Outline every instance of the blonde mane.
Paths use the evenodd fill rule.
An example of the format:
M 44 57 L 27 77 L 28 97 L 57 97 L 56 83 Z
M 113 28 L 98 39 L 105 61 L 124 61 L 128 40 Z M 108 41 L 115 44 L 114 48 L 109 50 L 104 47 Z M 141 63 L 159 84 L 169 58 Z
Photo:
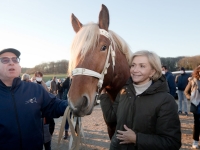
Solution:
M 75 66 L 78 62 L 76 61 L 79 61 L 84 58 L 86 54 L 89 49 L 94 49 L 98 43 L 100 34 L 99 33 L 99 28 L 98 24 L 93 23 L 89 23 L 89 24 L 84 25 L 76 35 L 72 43 L 70 51 L 71 56 L 70 57 L 68 70 L 68 74 L 71 75 L 71 71 L 77 66 Z M 132 53 L 128 45 L 120 36 L 113 32 L 114 31 L 109 30 L 108 32 L 110 33 L 110 38 L 112 42 L 114 50 L 117 48 L 125 55 L 128 62 L 129 64 L 131 60 Z M 76 59 L 80 56 L 79 60 Z

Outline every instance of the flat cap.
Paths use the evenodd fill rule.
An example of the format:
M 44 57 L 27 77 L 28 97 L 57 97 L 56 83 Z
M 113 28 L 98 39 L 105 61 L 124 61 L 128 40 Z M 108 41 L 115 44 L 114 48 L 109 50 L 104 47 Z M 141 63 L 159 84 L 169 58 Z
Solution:
M 0 55 L 6 52 L 9 52 L 14 53 L 19 59 L 20 54 L 21 54 L 17 49 L 11 48 L 6 48 L 8 49 L 4 49 L 0 51 Z

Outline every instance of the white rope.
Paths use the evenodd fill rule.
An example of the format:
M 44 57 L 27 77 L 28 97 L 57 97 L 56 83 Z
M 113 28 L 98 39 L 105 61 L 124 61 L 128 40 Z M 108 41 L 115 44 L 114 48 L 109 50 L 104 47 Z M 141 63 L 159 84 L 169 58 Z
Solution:
M 69 106 L 68 106 L 65 111 L 63 116 L 61 125 L 59 134 L 58 138 L 58 142 L 57 149 L 59 148 L 60 143 L 64 130 L 64 128 L 66 123 L 66 119 L 67 119 L 71 133 L 69 145 L 69 150 L 79 150 L 80 146 L 81 134 L 82 132 L 83 137 L 85 137 L 83 133 L 85 132 L 83 131 L 82 126 L 81 117 L 75 117 L 72 115 L 70 119 L 70 111 Z M 77 131 L 76 133 L 75 128 L 75 126 Z M 77 123 L 78 121 L 78 125 L 77 127 Z

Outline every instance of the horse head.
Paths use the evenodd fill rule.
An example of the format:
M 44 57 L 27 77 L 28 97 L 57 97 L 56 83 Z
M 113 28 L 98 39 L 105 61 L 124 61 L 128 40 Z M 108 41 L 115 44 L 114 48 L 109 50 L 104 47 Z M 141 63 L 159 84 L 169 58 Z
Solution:
M 122 38 L 112 31 L 108 30 L 109 26 L 109 12 L 106 6 L 103 4 L 101 10 L 99 14 L 99 24 L 91 23 L 84 25 L 72 14 L 71 16 L 71 20 L 73 28 L 76 34 L 71 47 L 71 58 L 69 62 L 69 72 L 72 73 L 72 79 L 71 86 L 69 90 L 68 95 L 69 104 L 75 116 L 80 116 L 80 117 L 91 114 L 95 103 L 95 97 L 104 87 L 110 95 L 112 100 L 114 100 L 117 94 L 130 75 L 129 70 L 130 51 L 127 44 Z

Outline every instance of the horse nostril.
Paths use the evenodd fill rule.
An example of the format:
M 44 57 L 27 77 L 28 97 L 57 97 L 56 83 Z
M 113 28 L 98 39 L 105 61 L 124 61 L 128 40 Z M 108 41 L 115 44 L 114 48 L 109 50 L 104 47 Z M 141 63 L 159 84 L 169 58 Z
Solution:
M 88 105 L 88 98 L 85 96 L 83 96 L 82 99 L 82 108 L 86 108 Z

